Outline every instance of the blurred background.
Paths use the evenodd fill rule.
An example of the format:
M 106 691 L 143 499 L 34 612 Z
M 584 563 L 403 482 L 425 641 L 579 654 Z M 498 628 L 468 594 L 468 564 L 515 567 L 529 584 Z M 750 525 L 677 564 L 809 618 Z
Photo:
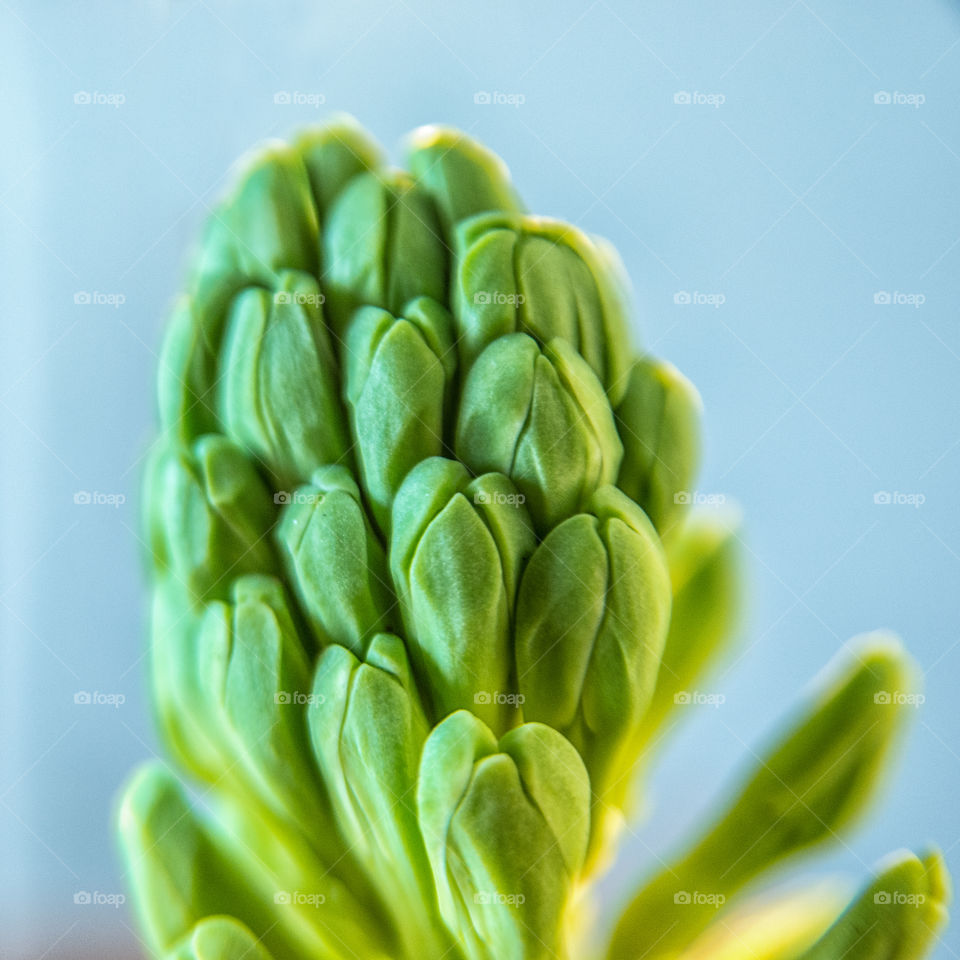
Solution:
M 258 139 L 288 134 L 337 110 L 356 114 L 401 162 L 404 132 L 427 121 L 459 125 L 504 155 L 531 210 L 564 218 L 614 241 L 635 285 L 637 336 L 693 379 L 704 397 L 706 450 L 698 499 L 742 505 L 749 602 L 736 651 L 704 691 L 724 696 L 722 706 L 688 706 L 670 750 L 659 758 L 646 814 L 616 867 L 611 890 L 639 876 L 683 838 L 826 661 L 853 635 L 882 625 L 902 634 L 925 674 L 925 694 L 890 786 L 871 816 L 835 854 L 798 869 L 835 871 L 856 881 L 888 850 L 937 841 L 960 876 L 960 512 L 957 507 L 960 454 L 960 8 L 947 0 L 850 2 L 813 0 L 686 0 L 447 3 L 401 0 L 245 5 L 209 0 L 78 3 L 5 0 L 0 4 L 0 115 L 6 136 L 0 155 L 2 526 L 0 541 L 3 751 L 0 760 L 0 953 L 5 958 L 136 957 L 138 948 L 110 822 L 118 789 L 134 765 L 157 750 L 146 694 L 145 615 L 137 498 L 143 459 L 154 433 L 153 379 L 165 315 L 182 277 L 186 256 L 234 158 Z M 959 923 L 938 948 L 938 960 L 960 953 Z

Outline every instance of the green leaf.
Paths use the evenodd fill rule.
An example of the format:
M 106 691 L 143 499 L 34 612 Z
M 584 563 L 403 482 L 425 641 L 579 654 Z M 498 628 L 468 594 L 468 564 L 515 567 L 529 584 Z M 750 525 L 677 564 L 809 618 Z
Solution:
M 448 254 L 437 215 L 429 195 L 402 172 L 370 173 L 356 175 L 340 193 L 330 210 L 323 237 L 323 288 L 328 297 L 329 318 L 336 335 L 342 335 L 355 310 L 365 305 L 382 307 L 395 315 L 401 315 L 405 304 L 421 295 L 445 302 L 448 279 Z
M 415 130 L 408 140 L 408 161 L 412 176 L 432 196 L 449 237 L 457 223 L 476 214 L 490 211 L 519 212 L 520 203 L 512 185 L 507 167 L 501 158 L 473 138 L 454 128 L 428 124 Z
M 393 499 L 406 474 L 421 461 L 444 453 L 445 420 L 449 425 L 449 410 L 456 359 L 452 337 L 452 319 L 444 306 L 423 296 L 407 305 L 403 317 L 395 318 L 383 309 L 368 307 L 359 309 L 348 327 L 345 354 L 345 394 L 351 417 L 363 484 L 380 527 L 386 531 Z
M 408 474 L 394 502 L 391 527 L 390 569 L 400 602 L 411 656 L 435 714 L 441 717 L 459 708 L 471 709 L 498 731 L 504 729 L 516 712 L 516 696 L 512 684 L 512 648 L 510 624 L 521 567 L 536 543 L 529 519 L 515 488 L 506 477 L 489 473 L 473 480 L 461 463 L 436 457 L 422 462 Z
M 559 337 L 580 353 L 596 375 L 613 404 L 619 403 L 627 386 L 630 353 L 625 288 L 622 268 L 614 251 L 602 241 L 594 241 L 570 225 L 550 219 L 506 213 L 482 214 L 462 222 L 457 228 L 456 245 L 458 264 L 452 299 L 460 340 L 462 364 L 468 370 L 491 342 L 513 332 L 527 333 L 543 345 Z
M 797 723 L 766 756 L 757 757 L 757 769 L 707 833 L 682 858 L 668 866 L 642 889 L 619 920 L 608 956 L 610 960 L 632 960 L 668 956 L 690 943 L 708 924 L 719 907 L 747 883 L 782 860 L 815 845 L 833 840 L 868 803 L 902 722 L 903 695 L 912 690 L 911 667 L 898 643 L 889 637 L 877 635 L 867 639 L 824 679 Z
M 950 899 L 949 878 L 941 854 L 934 853 L 921 860 L 908 851 L 892 855 L 881 865 L 875 878 L 824 935 L 796 960 L 834 960 L 839 957 L 848 960 L 917 960 L 927 954 L 947 921 L 947 905 Z
M 359 489 L 349 471 L 342 466 L 323 467 L 314 474 L 312 483 L 287 496 L 276 533 L 276 539 L 290 583 L 313 634 L 319 644 L 339 643 L 361 656 L 373 634 L 391 629 L 399 617 L 390 584 L 384 552 L 366 514 Z
M 526 719 L 546 722 L 563 733 L 585 758 L 595 796 L 601 804 L 619 804 L 627 782 L 623 773 L 633 765 L 637 732 L 652 694 L 670 617 L 671 592 L 665 556 L 647 517 L 629 498 L 613 487 L 603 487 L 588 501 L 587 512 L 570 517 L 547 535 L 527 564 L 519 590 L 515 633 L 518 681 Z
M 562 939 L 561 915 L 585 855 L 589 826 L 589 780 L 578 753 L 555 729 L 539 724 L 524 724 L 497 741 L 491 731 L 472 714 L 461 710 L 444 720 L 428 737 L 421 764 L 418 803 L 421 828 L 433 869 L 444 919 L 471 959 L 480 960 L 493 956 L 507 960 L 556 960 L 567 955 Z
M 677 525 L 691 499 L 699 455 L 699 424 L 702 406 L 699 395 L 693 385 L 669 363 L 646 357 L 635 362 L 630 372 L 626 393 L 616 410 L 617 426 L 625 450 L 616 484 L 643 508 L 662 535 Z
M 475 472 L 498 471 L 510 477 L 524 496 L 538 530 L 544 533 L 581 508 L 597 488 L 615 481 L 623 450 L 602 387 L 588 365 L 564 339 L 554 339 L 542 348 L 526 334 L 509 334 L 489 345 L 466 376 L 457 424 L 455 448 L 459 458 Z

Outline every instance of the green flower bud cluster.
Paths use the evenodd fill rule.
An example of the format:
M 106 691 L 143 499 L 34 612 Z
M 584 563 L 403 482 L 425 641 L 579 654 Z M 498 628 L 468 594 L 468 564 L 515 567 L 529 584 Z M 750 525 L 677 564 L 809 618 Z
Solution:
M 461 132 L 427 126 L 410 139 L 408 173 L 388 168 L 378 145 L 351 119 L 337 119 L 286 144 L 271 143 L 241 162 L 232 189 L 210 220 L 167 334 L 159 371 L 160 436 L 146 473 L 145 516 L 153 589 L 151 672 L 158 724 L 191 793 L 168 767 L 154 763 L 134 776 L 121 807 L 119 832 L 148 949 L 168 960 L 535 960 L 764 957 L 775 960 L 918 956 L 942 921 L 948 886 L 939 859 L 901 855 L 873 881 L 924 895 L 924 911 L 875 914 L 867 893 L 844 909 L 799 898 L 782 909 L 799 920 L 778 940 L 762 907 L 750 907 L 736 939 L 717 908 L 778 864 L 837 835 L 868 800 L 903 714 L 875 691 L 911 689 L 910 665 L 893 640 L 869 638 L 838 667 L 701 838 L 628 902 L 605 948 L 591 929 L 594 882 L 616 849 L 619 828 L 637 808 L 642 773 L 687 696 L 729 642 L 737 618 L 736 529 L 730 517 L 687 511 L 698 458 L 699 397 L 676 369 L 632 346 L 624 271 L 611 247 L 567 224 L 526 214 L 501 160 Z

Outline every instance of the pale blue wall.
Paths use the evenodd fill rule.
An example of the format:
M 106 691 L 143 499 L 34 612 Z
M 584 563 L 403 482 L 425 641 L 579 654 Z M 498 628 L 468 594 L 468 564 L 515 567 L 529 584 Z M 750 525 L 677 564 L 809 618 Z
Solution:
M 709 686 L 728 698 L 721 710 L 695 710 L 658 777 L 643 843 L 661 853 L 710 802 L 728 773 L 844 639 L 865 629 L 888 625 L 903 634 L 927 674 L 926 689 L 897 778 L 870 821 L 831 862 L 854 877 L 888 849 L 937 839 L 960 874 L 960 725 L 956 689 L 960 675 L 960 523 L 958 519 L 960 304 L 960 12 L 946 0 L 835 2 L 777 0 L 459 4 L 429 1 L 249 4 L 243 13 L 226 1 L 74 4 L 11 0 L 0 7 L 2 158 L 2 509 L 3 724 L 0 927 L 10 955 L 64 957 L 113 937 L 132 943 L 123 912 L 73 905 L 75 891 L 121 889 L 108 820 L 115 791 L 130 767 L 154 747 L 144 694 L 143 605 L 135 504 L 141 455 L 152 437 L 152 378 L 166 304 L 176 292 L 186 252 L 230 162 L 256 139 L 286 133 L 337 108 L 355 113 L 394 151 L 404 131 L 422 122 L 445 121 L 467 128 L 505 155 L 532 209 L 566 218 L 615 241 L 633 277 L 642 339 L 695 379 L 706 401 L 706 456 L 701 488 L 743 504 L 752 601 L 742 643 L 750 654 Z M 79 690 L 125 694 L 119 709 L 73 704 Z M 323 94 L 323 108 L 274 105 L 275 91 Z M 922 507 L 874 505 L 877 490 L 924 494 Z M 121 507 L 73 504 L 81 490 L 125 494 Z M 719 308 L 673 303 L 680 291 L 724 295 Z M 73 304 L 82 291 L 124 295 L 122 307 Z M 874 304 L 879 291 L 923 294 L 922 306 Z M 478 91 L 523 95 L 521 106 L 474 104 Z M 874 103 L 878 91 L 924 95 L 922 106 Z M 680 91 L 724 95 L 722 106 L 674 103 Z M 80 92 L 124 95 L 123 105 L 74 104 Z M 956 931 L 938 957 L 960 949 Z

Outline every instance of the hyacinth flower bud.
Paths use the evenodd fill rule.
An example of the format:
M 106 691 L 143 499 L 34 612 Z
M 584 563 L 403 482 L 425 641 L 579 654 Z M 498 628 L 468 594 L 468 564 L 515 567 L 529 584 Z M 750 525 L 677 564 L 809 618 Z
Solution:
M 429 195 L 406 174 L 398 171 L 389 173 L 364 173 L 352 178 L 333 203 L 325 224 L 322 255 L 323 271 L 321 283 L 329 303 L 328 316 L 336 335 L 342 335 L 357 308 L 366 305 L 379 306 L 398 316 L 409 301 L 421 295 L 445 302 L 448 279 L 448 255 L 437 214 Z
M 598 803 L 616 804 L 627 782 L 622 771 L 633 765 L 632 747 L 652 695 L 670 616 L 671 596 L 669 577 L 663 550 L 645 514 L 618 489 L 608 486 L 597 491 L 587 504 L 587 510 L 564 521 L 546 536 L 526 566 L 519 590 L 515 633 L 518 685 L 524 700 L 524 718 L 553 725 L 571 741 L 585 759 Z
M 423 459 L 444 454 L 444 427 L 449 418 L 452 382 L 456 368 L 456 355 L 452 338 L 452 322 L 448 310 L 436 301 L 421 297 L 407 305 L 399 318 L 377 307 L 358 309 L 347 330 L 345 356 L 345 395 L 351 418 L 361 476 L 375 517 L 381 529 L 387 529 L 391 504 L 406 474 Z
M 624 452 L 616 484 L 642 507 L 662 536 L 676 526 L 690 502 L 699 453 L 700 397 L 693 385 L 669 363 L 643 358 L 635 363 L 630 373 L 626 393 L 616 410 L 617 425 Z
M 342 646 L 327 647 L 319 660 L 307 717 L 313 750 L 341 832 L 380 890 L 384 902 L 397 918 L 400 935 L 410 956 L 454 956 L 456 950 L 439 917 L 433 881 L 417 822 L 416 789 L 419 759 L 429 728 L 420 703 L 404 644 L 396 635 L 380 634 L 374 638 L 363 662 Z
M 527 333 L 543 345 L 558 337 L 578 351 L 599 379 L 612 404 L 618 405 L 626 389 L 631 354 L 623 270 L 614 251 L 603 242 L 595 241 L 567 223 L 538 217 L 494 213 L 480 215 L 460 223 L 456 235 L 457 273 L 454 282 L 453 300 L 464 367 L 468 369 L 493 340 L 514 332 Z
M 585 361 L 563 340 L 556 338 L 543 347 L 526 334 L 512 334 L 496 340 L 481 355 L 466 377 L 457 424 L 455 446 L 457 456 L 475 472 L 495 471 L 507 474 L 526 498 L 528 508 L 539 531 L 544 534 L 562 520 L 579 510 L 597 488 L 615 481 L 623 450 L 615 427 L 612 411 L 599 382 Z
M 268 535 L 275 519 L 273 499 L 251 463 L 237 446 L 223 436 L 209 435 L 199 438 L 190 448 L 163 445 L 149 463 L 146 495 L 148 536 L 154 563 L 161 577 L 179 584 L 193 603 L 226 597 L 233 579 L 245 573 L 275 573 L 276 565 Z
M 340 400 L 340 376 L 323 318 L 322 299 L 316 280 L 306 274 L 291 272 L 280 275 L 276 289 L 248 288 L 232 302 L 221 352 L 218 391 L 219 418 L 225 432 L 284 489 L 306 481 L 317 467 L 347 460 L 348 428 Z
M 433 457 L 414 468 L 403 483 L 392 508 L 390 568 L 401 606 L 413 663 L 430 696 L 432 709 L 439 718 L 459 708 L 471 709 L 497 731 L 504 729 L 516 711 L 517 700 L 513 688 L 511 621 L 522 564 L 533 550 L 535 538 L 520 495 L 505 476 L 487 473 L 473 480 L 462 463 Z
M 443 918 L 471 960 L 494 957 L 510 960 L 551 960 L 569 957 L 563 941 L 560 917 L 584 859 L 590 827 L 590 787 L 587 773 L 575 748 L 556 730 L 538 723 L 525 723 L 498 739 L 482 721 L 467 711 L 458 711 L 438 725 L 427 740 L 421 761 L 418 803 L 420 825 L 432 867 Z
M 370 639 L 377 633 L 388 629 L 399 616 L 391 588 L 384 552 L 366 514 L 359 488 L 346 467 L 323 467 L 315 473 L 311 483 L 288 495 L 276 529 L 276 541 L 290 584 L 316 640 L 321 645 L 337 643 L 362 656 Z
M 512 185 L 506 165 L 502 159 L 480 143 L 459 130 L 439 125 L 426 125 L 415 130 L 408 140 L 408 160 L 412 177 L 432 196 L 449 237 L 459 222 L 480 213 L 493 211 L 519 212 L 521 205 Z

